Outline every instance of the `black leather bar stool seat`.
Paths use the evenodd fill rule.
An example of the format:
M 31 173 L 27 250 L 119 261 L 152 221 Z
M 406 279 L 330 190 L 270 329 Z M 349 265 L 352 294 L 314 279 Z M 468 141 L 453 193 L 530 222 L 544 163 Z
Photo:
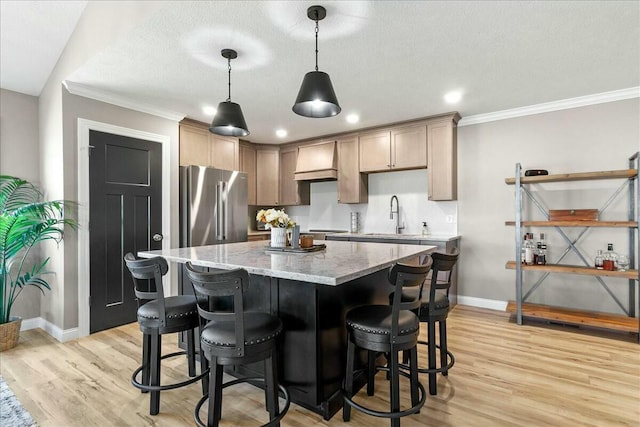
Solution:
M 182 387 L 203 379 L 203 389 L 207 389 L 206 380 L 208 373 L 205 362 L 201 364 L 202 373 L 196 376 L 195 361 L 195 346 L 194 329 L 200 325 L 195 296 L 176 296 L 164 297 L 162 278 L 168 271 L 168 264 L 164 258 L 138 259 L 131 253 L 127 253 L 124 259 L 133 279 L 135 293 L 138 303 L 137 320 L 143 335 L 143 351 L 142 364 L 133 372 L 131 380 L 132 384 L 144 392 L 150 392 L 150 414 L 155 415 L 159 413 L 160 400 L 160 391 Z M 189 379 L 176 383 L 161 385 L 160 380 L 161 360 L 182 355 L 187 355 Z M 165 355 L 161 355 L 161 335 L 179 332 L 187 332 L 187 350 L 172 353 Z M 142 380 L 136 379 L 142 371 Z
M 196 404 L 194 416 L 197 425 L 201 427 L 205 426 L 200 417 L 201 408 L 208 399 L 208 412 L 207 427 L 217 427 L 221 418 L 222 406 L 222 392 L 224 388 L 243 382 L 262 382 L 265 386 L 265 400 L 270 419 L 264 426 L 277 426 L 288 410 L 290 403 L 289 391 L 277 382 L 277 340 L 283 330 L 283 323 L 277 316 L 262 312 L 244 311 L 243 293 L 250 283 L 250 278 L 246 270 L 240 269 L 211 272 L 196 271 L 191 264 L 187 262 L 186 267 L 188 277 L 192 282 L 198 301 L 197 308 L 200 318 L 200 346 L 210 366 L 208 392 Z M 265 377 L 244 378 L 222 383 L 223 366 L 241 365 L 264 361 Z M 233 297 L 233 309 L 217 310 L 215 300 L 226 297 Z M 283 409 L 279 410 L 278 389 L 286 400 Z
M 421 292 L 420 299 L 420 306 L 415 312 L 418 316 L 421 323 L 427 323 L 427 341 L 419 340 L 417 344 L 426 345 L 428 349 L 428 368 L 418 368 L 418 372 L 429 374 L 429 391 L 431 395 L 437 395 L 437 381 L 436 374 L 441 372 L 443 376 L 448 376 L 448 371 L 455 363 L 455 356 L 447 349 L 447 338 L 446 321 L 450 307 L 449 296 L 453 270 L 457 262 L 459 254 L 456 250 L 453 254 L 437 253 L 431 253 L 432 264 L 431 266 L 432 272 L 430 288 L 421 290 L 405 289 L 402 296 L 403 300 L 413 300 L 417 292 Z M 440 349 L 440 367 L 437 367 L 436 358 L 436 349 Z M 435 330 L 437 322 L 439 329 L 439 342 L 437 344 Z M 409 368 L 406 364 L 400 366 L 405 369 Z M 393 294 L 389 298 L 391 303 Z M 406 355 L 403 359 L 406 363 Z
M 402 301 L 401 297 L 395 298 L 392 305 L 373 305 L 358 307 L 349 311 L 346 316 L 346 324 L 348 333 L 347 362 L 345 378 L 343 416 L 344 421 L 350 421 L 351 406 L 371 416 L 390 418 L 392 427 L 400 426 L 400 417 L 417 413 L 424 404 L 426 396 L 425 390 L 418 380 L 417 361 L 417 345 L 420 323 L 418 317 L 413 311 L 419 306 L 418 291 L 412 301 Z M 367 393 L 372 396 L 374 392 L 374 378 L 377 370 L 388 370 L 390 382 L 390 411 L 386 412 L 373 410 L 352 400 L 353 392 L 354 367 L 356 348 L 366 349 L 368 353 L 368 370 Z M 395 287 L 395 292 L 401 295 L 404 288 L 421 288 L 430 269 L 430 265 L 413 266 L 401 264 L 396 264 L 389 269 L 388 281 Z M 400 374 L 410 378 L 411 408 L 401 411 L 399 379 Z M 409 351 L 410 373 L 400 372 L 398 356 L 399 351 Z M 379 352 L 389 353 L 389 367 L 375 367 L 375 359 Z

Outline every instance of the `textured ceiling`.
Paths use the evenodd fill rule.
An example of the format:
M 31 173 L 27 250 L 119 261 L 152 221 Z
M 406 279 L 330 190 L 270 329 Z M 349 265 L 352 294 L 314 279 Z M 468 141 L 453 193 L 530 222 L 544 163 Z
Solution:
M 76 25 L 88 1 L 17 1 L 1 0 L 0 5 L 0 87 L 10 90 L 34 96 L 39 95 Z
M 296 116 L 291 109 L 304 74 L 314 68 L 314 22 L 306 18 L 306 8 L 316 2 L 203 1 L 199 2 L 170 2 L 75 71 L 68 80 L 208 123 L 212 119 L 201 111 L 203 106 L 215 106 L 227 97 L 226 60 L 219 55 L 222 48 L 237 49 L 239 57 L 232 61 L 232 100 L 241 104 L 251 135 L 246 139 L 261 143 L 278 143 L 459 110 L 462 117 L 597 93 L 640 86 L 640 2 L 590 1 L 442 1 L 323 2 L 328 16 L 319 25 L 319 69 L 330 74 L 343 113 L 333 118 L 313 119 Z M 461 90 L 464 96 L 458 105 L 447 104 L 442 96 L 450 90 Z M 355 125 L 348 124 L 344 117 L 353 112 L 360 113 L 361 121 Z M 280 140 L 273 134 L 281 126 L 289 131 L 288 137 Z

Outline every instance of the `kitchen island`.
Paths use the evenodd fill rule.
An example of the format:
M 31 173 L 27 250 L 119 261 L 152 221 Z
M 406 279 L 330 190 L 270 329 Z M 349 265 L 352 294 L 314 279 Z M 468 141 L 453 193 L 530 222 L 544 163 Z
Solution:
M 344 320 L 346 312 L 356 306 L 375 303 L 388 304 L 388 295 L 392 290 L 387 280 L 387 269 L 396 262 L 414 260 L 435 250 L 436 246 L 428 246 L 358 242 L 318 241 L 313 243 L 327 245 L 323 251 L 304 253 L 272 253 L 263 241 L 255 241 L 207 246 L 140 252 L 141 257 L 163 256 L 169 261 L 184 263 L 188 261 L 203 268 L 220 269 L 244 268 L 251 274 L 251 288 L 245 295 L 245 307 L 249 310 L 268 311 L 282 318 L 285 330 L 279 348 L 279 380 L 288 388 L 292 401 L 329 419 L 342 407 L 341 382 L 344 374 L 346 350 L 346 329 Z M 231 373 L 237 377 L 262 375 L 262 363 L 237 368 Z M 188 286 L 183 286 L 183 292 L 189 292 Z

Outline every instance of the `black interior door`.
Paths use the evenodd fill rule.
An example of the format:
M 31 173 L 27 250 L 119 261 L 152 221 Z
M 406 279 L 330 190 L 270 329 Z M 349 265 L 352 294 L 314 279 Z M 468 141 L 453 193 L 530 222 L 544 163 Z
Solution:
M 162 147 L 160 143 L 90 130 L 90 225 L 90 333 L 136 321 L 136 304 L 131 277 L 122 259 L 127 252 L 137 253 L 142 250 L 161 249 L 162 217 Z

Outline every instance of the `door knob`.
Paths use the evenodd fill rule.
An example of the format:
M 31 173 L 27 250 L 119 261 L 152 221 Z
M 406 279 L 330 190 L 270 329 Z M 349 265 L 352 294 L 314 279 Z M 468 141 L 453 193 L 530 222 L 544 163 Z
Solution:
M 152 239 L 157 242 L 162 241 L 163 239 L 163 235 L 157 233 L 153 235 Z

